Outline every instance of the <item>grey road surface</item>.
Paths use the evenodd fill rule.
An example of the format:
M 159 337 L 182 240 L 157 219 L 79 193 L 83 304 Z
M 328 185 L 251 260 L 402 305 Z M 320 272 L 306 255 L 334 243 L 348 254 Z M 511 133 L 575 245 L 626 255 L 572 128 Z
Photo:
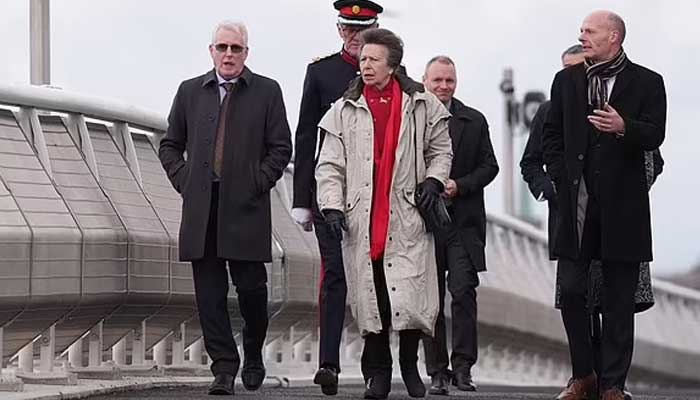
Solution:
M 317 387 L 292 387 L 288 388 L 270 387 L 265 387 L 256 392 L 248 392 L 241 385 L 237 385 L 235 397 L 243 399 L 289 400 L 304 399 L 317 399 L 338 400 L 361 399 L 364 388 L 359 385 L 341 386 L 338 396 L 328 397 L 324 396 Z M 446 399 L 492 400 L 496 399 L 513 400 L 536 400 L 553 399 L 557 393 L 557 388 L 524 388 L 502 387 L 482 387 L 478 393 L 468 393 L 452 390 L 449 397 L 439 396 L 428 396 L 427 398 L 438 400 Z M 210 400 L 215 398 L 206 395 L 206 387 L 190 387 L 158 389 L 118 393 L 107 396 L 89 397 L 90 400 L 138 399 L 149 400 L 184 399 L 206 399 Z M 635 394 L 634 400 L 695 400 L 700 399 L 700 391 L 695 392 L 671 391 L 657 391 L 653 393 L 643 393 Z M 401 400 L 410 398 L 401 384 L 395 384 L 388 400 Z

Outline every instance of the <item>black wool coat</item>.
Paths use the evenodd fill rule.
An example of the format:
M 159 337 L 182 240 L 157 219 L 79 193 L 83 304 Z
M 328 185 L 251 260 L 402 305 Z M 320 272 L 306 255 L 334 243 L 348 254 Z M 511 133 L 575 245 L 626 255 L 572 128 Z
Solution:
M 449 131 L 452 141 L 453 155 L 450 178 L 456 181 L 458 188 L 458 194 L 456 198 L 451 199 L 451 215 L 453 222 L 459 230 L 470 257 L 477 271 L 486 271 L 485 255 L 486 221 L 484 199 L 484 189 L 496 176 L 499 170 L 490 138 L 488 126 L 486 119 L 480 112 L 465 105 L 457 99 L 453 97 L 450 109 L 452 116 L 449 123 Z
M 658 74 L 630 61 L 626 68 L 617 75 L 608 103 L 623 117 L 626 129 L 624 136 L 597 132 L 588 121 L 587 82 L 583 63 L 564 69 L 555 76 L 551 91 L 551 107 L 545 123 L 543 142 L 543 154 L 547 169 L 556 185 L 559 208 L 554 252 L 555 256 L 576 259 L 579 254 L 577 223 L 578 186 L 583 178 L 585 163 L 590 162 L 587 156 L 591 135 L 600 134 L 598 142 L 601 162 L 595 167 L 600 170 L 598 199 L 601 211 L 601 259 L 629 262 L 652 261 L 651 225 L 645 161 L 645 151 L 653 151 L 661 145 L 665 137 L 667 104 L 663 78 Z
M 554 260 L 554 250 L 556 219 L 558 208 L 556 196 L 554 192 L 552 179 L 546 170 L 543 158 L 542 139 L 544 126 L 550 107 L 550 102 L 546 101 L 540 105 L 533 119 L 532 125 L 528 139 L 520 164 L 522 176 L 534 198 L 537 199 L 542 195 L 548 204 L 548 230 L 550 259 Z
M 219 187 L 217 247 L 218 257 L 226 259 L 271 262 L 271 228 L 270 191 L 281 176 L 291 157 L 291 136 L 280 86 L 276 81 L 254 73 L 245 68 L 231 93 L 227 114 L 223 164 Z M 174 188 L 182 195 L 183 201 L 179 241 L 179 254 L 182 261 L 203 258 L 212 191 L 214 151 L 220 103 L 218 82 L 215 71 L 211 71 L 181 83 L 174 100 L 168 120 L 169 124 L 165 137 L 160 141 L 159 158 Z

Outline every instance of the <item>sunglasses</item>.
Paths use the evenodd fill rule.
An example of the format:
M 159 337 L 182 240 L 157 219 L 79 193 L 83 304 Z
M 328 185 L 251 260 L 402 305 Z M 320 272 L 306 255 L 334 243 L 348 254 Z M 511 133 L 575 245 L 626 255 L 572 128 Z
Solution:
M 235 54 L 239 54 L 247 50 L 248 48 L 249 47 L 245 47 L 235 44 L 230 45 L 223 43 L 219 43 L 214 45 L 215 50 L 220 53 L 226 53 L 229 48 L 230 48 L 231 52 Z

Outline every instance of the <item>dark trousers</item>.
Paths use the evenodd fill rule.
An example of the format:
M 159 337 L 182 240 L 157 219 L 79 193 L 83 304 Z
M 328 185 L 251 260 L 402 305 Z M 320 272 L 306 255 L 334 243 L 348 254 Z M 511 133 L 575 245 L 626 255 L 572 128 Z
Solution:
M 384 271 L 383 260 L 372 261 L 374 283 L 383 330 L 379 333 L 369 333 L 364 338 L 364 346 L 361 358 L 361 368 L 363 376 L 366 382 L 370 377 L 381 376 L 391 376 L 393 360 L 391 354 L 389 333 L 391 326 L 391 308 Z M 399 361 L 401 365 L 415 365 L 418 360 L 418 345 L 422 334 L 420 330 L 411 329 L 399 331 Z
M 339 349 L 344 325 L 347 289 L 343 264 L 341 242 L 333 237 L 314 201 L 313 217 L 315 233 L 318 241 L 321 258 L 321 276 L 319 300 L 320 320 L 319 367 L 333 367 L 340 373 Z
M 471 368 L 477 361 L 477 316 L 476 288 L 479 284 L 478 274 L 469 256 L 458 228 L 451 225 L 446 230 L 436 233 L 436 257 L 438 273 L 439 301 L 439 313 L 436 322 L 434 338 L 424 336 L 423 340 L 426 362 L 426 370 L 430 376 L 440 373 L 447 373 L 450 360 L 455 373 L 470 372 Z M 445 276 L 447 272 L 447 287 L 451 295 L 452 354 L 448 360 L 446 326 L 444 312 L 444 300 L 446 292 Z
M 634 316 L 635 304 L 634 295 L 639 277 L 639 262 L 626 262 L 602 259 L 603 289 L 602 328 L 600 346 L 600 374 L 599 379 L 601 392 L 614 387 L 623 390 L 632 358 L 634 338 Z M 591 316 L 587 306 L 587 294 L 590 263 L 591 259 L 600 257 L 601 224 L 600 209 L 595 197 L 590 196 L 582 235 L 580 256 L 578 260 L 559 259 L 559 267 L 562 272 L 561 289 L 562 317 L 568 338 L 574 378 L 581 378 L 589 375 L 594 369 L 596 363 L 595 352 L 591 337 Z
M 237 346 L 232 333 L 227 302 L 229 283 L 226 268 L 227 261 L 231 279 L 236 288 L 240 312 L 244 322 L 242 333 L 245 360 L 244 367 L 263 365 L 262 352 L 268 325 L 267 300 L 267 273 L 264 263 L 238 260 L 227 260 L 217 257 L 217 224 L 218 184 L 213 184 L 212 197 L 206 237 L 204 258 L 192 262 L 196 298 L 205 347 L 212 360 L 211 370 L 214 375 L 224 373 L 233 375 L 237 373 L 240 362 Z

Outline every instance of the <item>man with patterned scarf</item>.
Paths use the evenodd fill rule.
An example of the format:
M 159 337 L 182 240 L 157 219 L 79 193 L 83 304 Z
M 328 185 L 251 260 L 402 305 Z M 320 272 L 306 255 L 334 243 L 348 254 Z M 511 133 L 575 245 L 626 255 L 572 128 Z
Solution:
M 652 261 L 650 213 L 645 164 L 646 152 L 657 149 L 664 140 L 666 120 L 666 96 L 662 76 L 629 60 L 622 47 L 626 32 L 624 21 L 617 15 L 608 11 L 595 11 L 584 20 L 579 38 L 586 57 L 586 63 L 559 71 L 554 80 L 551 93 L 551 108 L 545 123 L 543 142 L 544 158 L 559 197 L 558 223 L 554 253 L 561 260 L 568 260 L 567 268 L 561 271 L 561 295 L 562 317 L 568 338 L 572 365 L 572 378 L 557 399 L 567 400 L 590 399 L 600 393 L 602 400 L 623 400 L 625 384 L 632 357 L 634 338 L 635 291 L 639 277 L 639 262 Z M 591 259 L 600 260 L 603 277 L 603 322 L 600 378 L 595 374 L 588 326 L 589 320 L 586 304 L 589 268 Z

